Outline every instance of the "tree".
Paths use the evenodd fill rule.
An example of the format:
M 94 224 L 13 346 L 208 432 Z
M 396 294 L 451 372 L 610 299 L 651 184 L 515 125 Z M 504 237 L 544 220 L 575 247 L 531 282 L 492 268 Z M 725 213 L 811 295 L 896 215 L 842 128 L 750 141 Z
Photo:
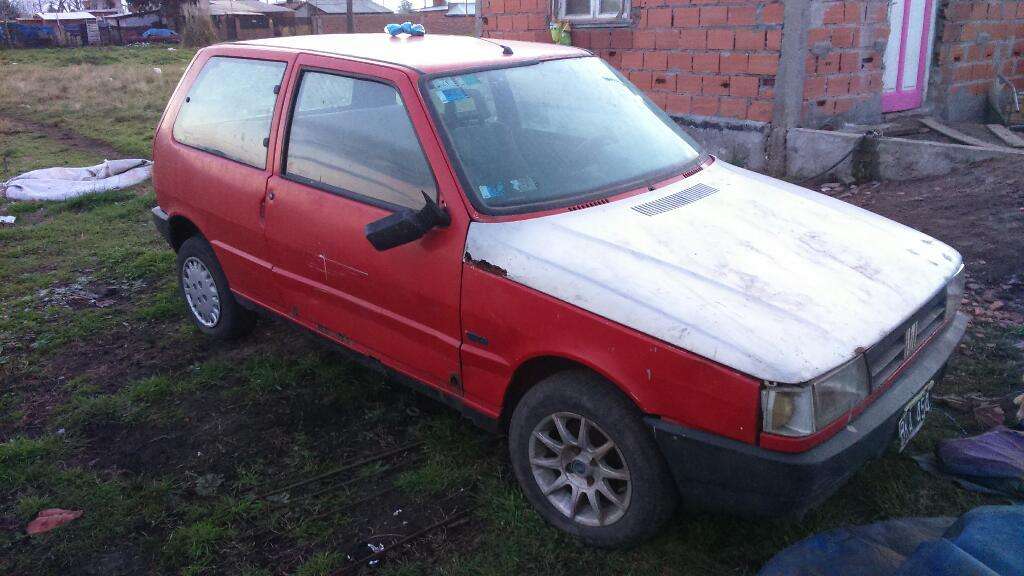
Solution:
M 411 13 L 413 10 L 413 5 L 411 0 L 401 0 L 398 6 L 397 13 Z
M 26 12 L 25 7 L 19 0 L 0 0 L 0 21 L 13 20 L 19 17 L 24 16 Z

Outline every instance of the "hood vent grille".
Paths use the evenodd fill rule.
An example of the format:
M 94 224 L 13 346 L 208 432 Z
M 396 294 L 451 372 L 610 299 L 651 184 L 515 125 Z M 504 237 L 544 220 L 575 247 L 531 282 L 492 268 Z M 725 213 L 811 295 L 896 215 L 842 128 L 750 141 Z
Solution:
M 659 199 L 639 204 L 632 207 L 632 209 L 647 216 L 653 216 L 661 214 L 689 204 L 718 192 L 718 189 L 702 183 L 690 187 L 683 190 L 666 196 Z

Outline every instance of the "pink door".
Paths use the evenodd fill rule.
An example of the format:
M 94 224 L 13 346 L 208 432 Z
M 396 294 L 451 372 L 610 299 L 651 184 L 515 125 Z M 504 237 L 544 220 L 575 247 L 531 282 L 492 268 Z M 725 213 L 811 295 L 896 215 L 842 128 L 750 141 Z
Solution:
M 931 53 L 930 49 L 934 32 L 935 0 L 890 0 L 889 13 L 890 33 L 884 57 L 884 67 L 882 105 L 883 113 L 915 109 L 923 104 Z

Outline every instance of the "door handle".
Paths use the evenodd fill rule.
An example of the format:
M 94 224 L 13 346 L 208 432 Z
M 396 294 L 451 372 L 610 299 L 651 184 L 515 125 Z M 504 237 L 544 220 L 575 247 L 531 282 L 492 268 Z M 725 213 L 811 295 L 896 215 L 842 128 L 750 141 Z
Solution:
M 269 200 L 273 200 L 275 199 L 275 195 L 274 191 L 270 191 L 269 190 L 268 195 Z

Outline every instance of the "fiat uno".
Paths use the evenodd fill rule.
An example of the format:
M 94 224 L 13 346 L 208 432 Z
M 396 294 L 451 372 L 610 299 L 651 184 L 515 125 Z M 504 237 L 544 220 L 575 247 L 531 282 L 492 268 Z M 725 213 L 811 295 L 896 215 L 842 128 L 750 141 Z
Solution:
M 215 338 L 237 337 L 246 330 L 256 309 L 287 318 L 456 407 L 476 422 L 508 437 L 511 464 L 526 496 L 548 522 L 594 546 L 630 545 L 653 533 L 679 503 L 750 514 L 796 514 L 822 502 L 867 461 L 890 447 L 901 450 L 923 423 L 932 387 L 964 333 L 962 258 L 955 250 L 917 231 L 827 196 L 728 164 L 710 155 L 622 75 L 586 50 L 565 46 L 448 36 L 398 37 L 353 34 L 279 38 L 217 45 L 198 52 L 171 98 L 154 137 L 155 224 L 176 252 L 181 293 L 198 330 Z

